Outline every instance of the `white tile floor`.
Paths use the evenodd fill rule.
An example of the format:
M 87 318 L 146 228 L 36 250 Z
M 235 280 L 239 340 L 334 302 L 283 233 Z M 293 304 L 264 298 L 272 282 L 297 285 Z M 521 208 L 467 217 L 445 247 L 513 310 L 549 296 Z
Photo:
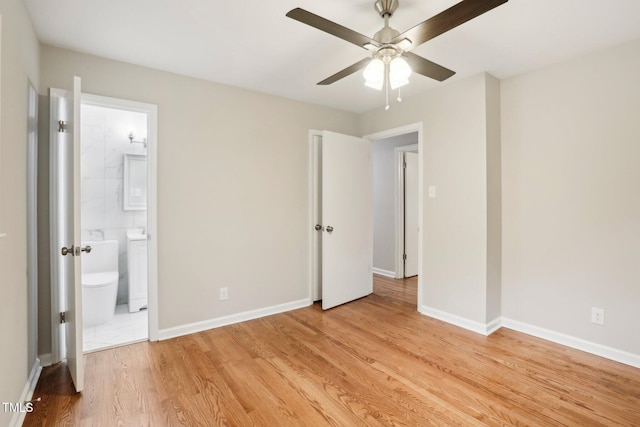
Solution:
M 113 319 L 104 324 L 83 329 L 83 351 L 88 352 L 129 343 L 148 339 L 148 316 L 146 310 L 130 313 L 126 304 L 116 306 L 115 315 Z

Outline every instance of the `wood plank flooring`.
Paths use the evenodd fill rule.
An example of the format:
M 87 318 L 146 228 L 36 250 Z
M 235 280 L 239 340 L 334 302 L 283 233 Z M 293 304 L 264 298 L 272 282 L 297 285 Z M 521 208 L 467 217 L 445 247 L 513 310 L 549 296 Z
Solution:
M 416 279 L 396 280 L 374 276 L 374 294 L 323 313 L 319 305 L 165 341 L 140 343 L 86 355 L 86 390 L 81 394 L 74 394 L 64 364 L 44 369 L 33 397 L 42 397 L 23 425 L 118 426 L 365 426 L 388 425 L 428 426 L 556 426 L 640 426 L 640 370 L 503 328 L 487 338 L 416 313 Z

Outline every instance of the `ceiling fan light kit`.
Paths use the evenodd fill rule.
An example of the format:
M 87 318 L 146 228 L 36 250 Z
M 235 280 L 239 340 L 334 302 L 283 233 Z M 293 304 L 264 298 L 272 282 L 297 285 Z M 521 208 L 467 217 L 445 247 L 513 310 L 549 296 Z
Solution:
M 364 76 L 366 86 L 377 90 L 381 90 L 384 83 L 384 75 L 386 66 L 381 59 L 373 58 L 366 67 L 363 73 L 363 78 Z
M 395 54 L 393 55 L 375 55 L 365 68 L 363 75 L 365 82 L 365 86 L 378 90 L 382 89 L 384 83 L 388 82 L 390 86 L 394 90 L 409 83 L 409 78 L 412 73 L 410 66 L 400 55 Z
M 389 87 L 393 90 L 409 84 L 409 78 L 413 72 L 441 81 L 451 78 L 455 72 L 410 52 L 414 48 L 450 30 L 507 2 L 509 0 L 464 0 L 402 33 L 389 26 L 389 19 L 399 6 L 399 0 L 376 0 L 373 6 L 384 20 L 384 27 L 371 38 L 300 8 L 296 8 L 288 12 L 286 16 L 333 35 L 372 52 L 371 59 L 366 58 L 317 83 L 321 85 L 331 84 L 364 68 L 363 76 L 365 80 L 365 86 L 378 90 L 385 86 L 387 103 L 385 109 L 389 109 L 388 98 Z M 398 93 L 398 101 L 402 100 Z
M 398 56 L 391 60 L 389 67 L 389 82 L 392 89 L 397 89 L 409 83 L 409 78 L 412 74 L 412 70 L 408 64 L 402 57 Z

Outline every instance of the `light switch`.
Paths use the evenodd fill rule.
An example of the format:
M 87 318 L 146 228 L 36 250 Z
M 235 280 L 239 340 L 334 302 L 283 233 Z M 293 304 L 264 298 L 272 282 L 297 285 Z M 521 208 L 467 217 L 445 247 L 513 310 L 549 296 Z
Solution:
M 431 198 L 436 198 L 436 188 L 434 185 L 430 185 L 428 188 L 428 197 Z

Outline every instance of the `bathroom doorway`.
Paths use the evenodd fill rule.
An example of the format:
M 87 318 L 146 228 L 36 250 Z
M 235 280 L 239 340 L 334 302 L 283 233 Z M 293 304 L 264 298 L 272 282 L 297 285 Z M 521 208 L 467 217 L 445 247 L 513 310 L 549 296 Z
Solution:
M 150 265 L 154 251 L 151 240 L 155 235 L 154 173 L 154 162 L 149 161 L 155 154 L 155 135 L 156 107 L 147 104 L 83 94 L 81 106 L 81 230 L 82 247 L 93 246 L 97 249 L 85 255 L 82 266 L 83 344 L 85 353 L 150 339 L 150 331 L 157 331 L 157 316 L 155 312 L 155 266 Z M 115 281 L 108 280 L 109 275 L 117 277 Z

